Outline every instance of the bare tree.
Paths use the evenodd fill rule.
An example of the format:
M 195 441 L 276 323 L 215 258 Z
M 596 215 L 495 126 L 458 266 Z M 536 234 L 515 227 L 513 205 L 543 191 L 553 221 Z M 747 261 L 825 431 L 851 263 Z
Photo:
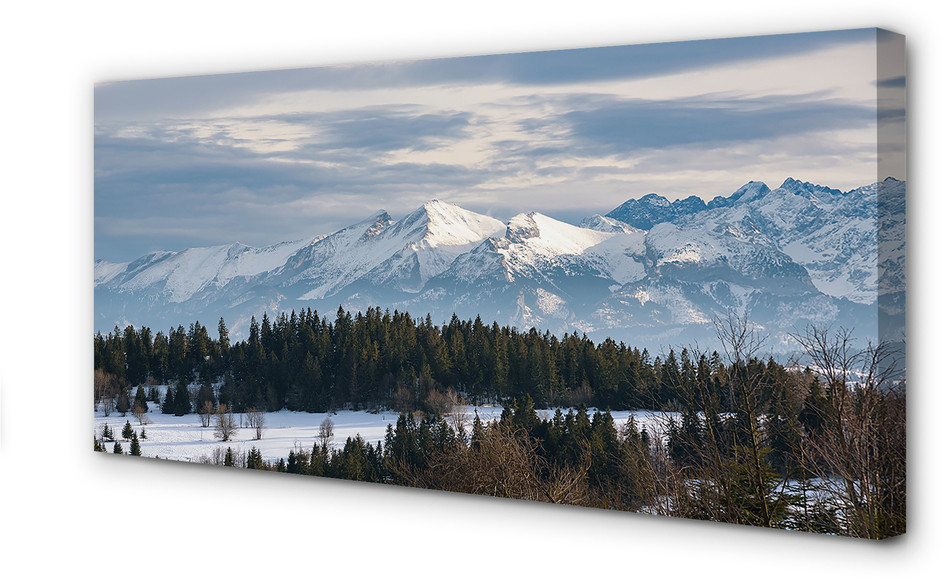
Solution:
M 320 440 L 322 447 L 326 450 L 334 433 L 334 423 L 328 415 L 320 424 L 318 437 Z
M 135 403 L 132 410 L 132 414 L 138 421 L 140 425 L 143 425 L 151 423 L 147 416 L 147 410 L 142 407 L 139 403 Z
M 219 404 L 215 417 L 216 421 L 215 426 L 214 436 L 224 441 L 229 441 L 235 433 L 237 426 L 234 417 L 232 413 L 225 404 Z
M 247 408 L 246 415 L 249 427 L 255 430 L 255 439 L 259 441 L 262 437 L 262 433 L 265 422 L 265 414 L 261 411 L 255 408 Z
M 424 407 L 430 412 L 439 416 L 447 416 L 453 409 L 455 396 L 453 389 L 450 393 L 441 391 L 437 389 L 431 389 L 426 397 Z
M 94 371 L 94 397 L 96 404 L 98 404 L 107 417 L 114 408 L 115 403 L 115 399 L 118 394 L 119 384 L 117 377 L 99 368 Z
M 214 403 L 210 400 L 205 400 L 202 405 L 198 410 L 198 412 L 202 428 L 203 427 L 208 427 L 210 423 L 214 413 Z
M 109 396 L 104 396 L 100 401 L 98 405 L 105 417 L 109 417 L 114 409 L 114 399 Z
M 894 364 L 896 351 L 888 343 L 870 344 L 861 350 L 854 347 L 851 332 L 843 328 L 833 331 L 825 328 L 809 327 L 804 333 L 792 336 L 804 349 L 824 383 L 826 394 L 822 408 L 817 410 L 820 427 L 808 433 L 802 445 L 809 469 L 816 475 L 825 499 L 834 504 L 842 524 L 851 535 L 868 538 L 884 538 L 905 532 L 906 510 L 906 485 L 905 380 Z
M 212 464 L 219 466 L 224 465 L 225 452 L 220 445 L 219 447 L 214 447 L 212 453 L 210 460 Z
M 768 377 L 757 358 L 767 340 L 746 317 L 730 312 L 725 318 L 714 318 L 715 331 L 725 357 L 712 361 L 696 349 L 686 352 L 690 365 L 675 378 L 673 388 L 683 410 L 680 423 L 673 417 L 666 417 L 660 429 L 669 434 L 668 449 L 659 438 L 653 444 L 659 494 L 670 497 L 671 515 L 769 527 L 779 525 L 786 516 L 790 497 L 766 458 L 771 449 L 767 432 L 763 425 L 763 393 L 769 389 Z M 724 393 L 716 389 L 714 376 L 727 385 Z
M 401 483 L 416 487 L 501 497 L 578 505 L 588 503 L 589 493 L 586 475 L 592 463 L 588 450 L 576 466 L 562 466 L 553 464 L 540 454 L 538 442 L 533 438 L 510 427 L 494 424 L 485 429 L 477 444 L 471 446 L 459 441 L 444 450 L 431 452 L 426 458 L 426 468 L 416 468 L 406 460 L 391 459 L 388 464 L 395 476 Z

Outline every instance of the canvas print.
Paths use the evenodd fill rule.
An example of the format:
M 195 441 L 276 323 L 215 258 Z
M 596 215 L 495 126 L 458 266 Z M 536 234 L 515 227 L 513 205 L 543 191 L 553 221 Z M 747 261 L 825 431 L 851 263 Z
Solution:
M 903 36 L 879 28 L 98 83 L 94 91 L 94 449 L 106 453 L 423 488 L 871 539 L 901 535 L 906 523 L 905 309 L 906 85 Z

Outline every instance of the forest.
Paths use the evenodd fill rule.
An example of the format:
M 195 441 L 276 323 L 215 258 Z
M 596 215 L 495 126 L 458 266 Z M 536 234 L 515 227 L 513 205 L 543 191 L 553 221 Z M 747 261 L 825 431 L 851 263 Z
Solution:
M 332 320 L 310 310 L 251 321 L 248 339 L 231 343 L 224 319 L 219 320 L 215 339 L 200 322 L 154 334 L 149 328 L 120 328 L 94 338 L 96 408 L 124 413 L 145 411 L 152 403 L 164 413 L 216 421 L 217 428 L 233 413 L 322 412 L 340 409 L 398 411 L 397 425 L 388 427 L 384 440 L 374 445 L 357 436 L 332 446 L 327 423 L 320 441 L 278 460 L 266 462 L 256 450 L 237 452 L 222 440 L 215 456 L 205 460 L 213 464 L 383 483 L 868 538 L 891 537 L 905 532 L 906 495 L 905 382 L 888 344 L 856 346 L 850 330 L 811 328 L 793 337 L 805 352 L 805 365 L 759 357 L 764 342 L 754 326 L 734 315 L 714 322 L 721 351 L 673 350 L 657 356 L 608 339 L 598 344 L 579 334 L 557 336 L 453 317 L 447 325 L 373 308 L 353 314 L 340 308 Z M 608 410 L 662 410 L 664 418 L 655 432 L 630 422 L 617 429 Z M 453 409 L 464 404 L 503 405 L 499 420 L 464 422 Z M 168 385 L 162 398 L 156 385 Z

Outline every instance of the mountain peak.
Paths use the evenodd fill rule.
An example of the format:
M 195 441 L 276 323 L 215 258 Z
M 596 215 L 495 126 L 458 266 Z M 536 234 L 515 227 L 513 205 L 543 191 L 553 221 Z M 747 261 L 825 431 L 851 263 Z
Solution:
M 640 198 L 638 201 L 645 203 L 649 205 L 660 207 L 668 207 L 671 203 L 667 198 L 655 193 L 648 193 Z
M 604 216 L 646 231 L 658 223 L 672 220 L 680 215 L 702 211 L 707 207 L 699 197 L 691 196 L 685 199 L 671 202 L 665 197 L 654 193 L 650 193 L 638 199 L 630 199 Z
M 581 221 L 580 227 L 597 231 L 612 233 L 632 233 L 640 231 L 637 228 L 613 218 L 596 214 Z
M 819 198 L 825 196 L 838 196 L 844 194 L 840 190 L 818 185 L 788 177 L 782 184 L 780 188 L 802 197 L 810 198 L 815 197 Z
M 424 203 L 415 213 L 423 213 L 431 220 L 443 220 L 447 222 L 462 221 L 473 215 L 478 216 L 475 213 L 468 211 L 457 205 L 436 199 L 433 199 Z
M 507 223 L 506 236 L 508 240 L 514 243 L 521 243 L 530 238 L 535 238 L 540 236 L 540 229 L 534 218 L 536 217 L 537 213 L 531 212 L 526 214 L 522 213 L 515 216 Z
M 355 225 L 354 227 L 365 225 L 368 225 L 363 234 L 363 238 L 371 238 L 375 237 L 384 231 L 392 222 L 390 215 L 384 210 L 379 210 L 368 218 Z
M 395 225 L 400 232 L 412 231 L 421 238 L 433 244 L 460 245 L 479 241 L 492 236 L 502 236 L 506 226 L 500 221 L 491 217 L 473 212 L 451 203 L 434 199 L 426 202 L 420 207 L 406 216 L 402 221 Z

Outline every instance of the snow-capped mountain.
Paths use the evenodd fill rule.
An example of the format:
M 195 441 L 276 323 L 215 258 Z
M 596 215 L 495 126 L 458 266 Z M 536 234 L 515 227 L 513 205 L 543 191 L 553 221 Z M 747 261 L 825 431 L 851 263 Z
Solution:
M 694 197 L 671 203 L 655 194 L 629 201 L 607 215 L 587 217 L 578 227 L 535 212 L 518 214 L 506 223 L 441 201 L 430 201 L 397 221 L 384 211 L 327 236 L 255 249 L 239 244 L 150 254 L 130 263 L 95 262 L 96 329 L 103 331 L 128 323 L 161 329 L 198 320 L 209 326 L 223 316 L 236 337 L 245 333 L 250 317 L 309 307 L 324 312 L 364 309 L 371 306 L 403 310 L 441 322 L 457 316 L 560 333 L 578 331 L 599 339 L 610 337 L 654 349 L 671 344 L 711 343 L 713 317 L 731 310 L 747 314 L 783 344 L 788 334 L 809 323 L 845 325 L 868 337 L 876 337 L 877 257 L 890 283 L 879 288 L 881 308 L 900 322 L 904 308 L 904 217 L 882 218 L 877 232 L 877 197 L 888 212 L 904 207 L 905 183 L 889 180 L 845 193 L 789 179 L 776 190 L 752 181 L 731 195 L 706 202 Z
M 874 303 L 877 295 L 878 230 L 877 223 L 878 193 L 885 199 L 905 197 L 905 182 L 892 179 L 845 192 L 788 178 L 780 187 L 773 190 L 760 182 L 750 182 L 728 197 L 717 197 L 702 206 L 687 200 L 668 203 L 666 199 L 651 195 L 627 202 L 606 216 L 632 224 L 641 221 L 653 224 L 669 222 L 686 229 L 707 229 L 778 249 L 806 268 L 817 288 L 825 294 L 849 299 L 857 303 Z M 900 230 L 891 234 L 896 243 L 904 244 L 904 233 Z M 652 211 L 652 205 L 668 209 L 658 212 Z
M 750 182 L 728 197 L 716 197 L 704 206 L 686 201 L 667 204 L 649 195 L 635 202 L 629 202 L 610 212 L 606 217 L 623 219 L 630 223 L 646 220 L 655 223 L 672 223 L 686 230 L 703 230 L 734 237 L 778 250 L 806 269 L 815 287 L 823 294 L 868 306 L 877 304 L 879 295 L 881 321 L 880 338 L 899 340 L 903 338 L 905 291 L 905 182 L 891 178 L 846 192 L 789 178 L 774 190 L 760 182 Z M 847 327 L 861 326 L 863 321 L 847 320 Z M 661 208 L 660 213 L 651 209 L 652 205 Z

